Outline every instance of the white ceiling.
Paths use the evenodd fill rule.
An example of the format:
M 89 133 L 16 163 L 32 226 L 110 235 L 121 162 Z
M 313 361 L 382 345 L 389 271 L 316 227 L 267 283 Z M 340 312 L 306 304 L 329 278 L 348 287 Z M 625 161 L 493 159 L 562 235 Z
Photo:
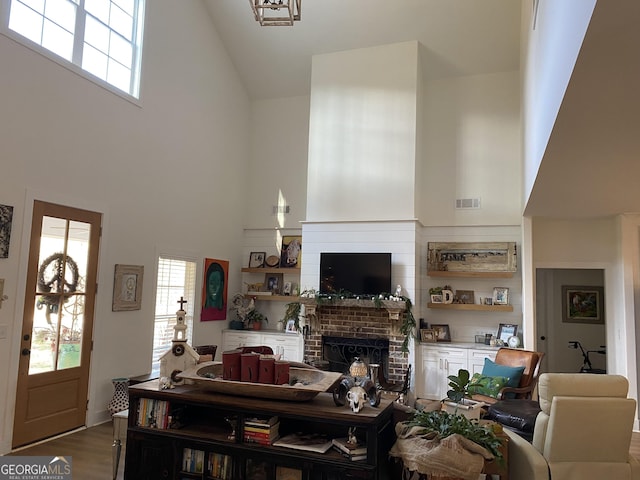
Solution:
M 520 0 L 302 0 L 301 19 L 292 26 L 262 27 L 255 20 L 248 0 L 204 0 L 217 30 L 252 99 L 277 98 L 309 94 L 312 55 L 418 40 L 421 44 L 425 79 L 506 71 L 519 70 Z
M 209 11 L 213 22 L 252 100 L 308 95 L 311 75 L 311 59 L 313 55 L 415 40 L 421 44 L 424 79 L 519 70 L 521 0 L 302 0 L 302 19 L 291 27 L 262 27 L 255 21 L 248 0 L 203 0 Z M 640 82 L 640 63 L 638 59 L 640 4 L 637 0 L 627 0 L 616 2 L 598 2 L 525 211 L 527 216 L 574 217 L 606 216 L 626 212 L 640 212 L 640 114 L 640 97 L 637 93 Z

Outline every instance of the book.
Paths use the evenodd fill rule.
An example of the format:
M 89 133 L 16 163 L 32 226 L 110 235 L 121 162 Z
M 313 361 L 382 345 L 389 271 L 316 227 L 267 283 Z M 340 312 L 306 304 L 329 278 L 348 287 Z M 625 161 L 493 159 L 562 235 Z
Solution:
M 279 422 L 279 416 L 272 416 L 267 418 L 261 417 L 247 417 L 244 421 L 244 426 L 253 426 L 258 427 L 273 426 Z
M 359 442 L 356 444 L 349 443 L 347 437 L 341 437 L 332 439 L 332 444 L 337 450 L 350 456 L 360 455 L 364 454 L 366 459 L 367 447 L 365 444 Z
M 245 425 L 244 430 L 246 432 L 264 433 L 268 433 L 277 432 L 279 429 L 279 423 L 274 424 L 276 425 L 268 426 L 260 426 L 262 427 L 257 426 Z
M 310 434 L 294 433 L 281 438 L 273 443 L 274 446 L 284 447 L 287 448 L 324 453 L 328 451 L 332 446 L 332 441 L 325 436 L 318 434 Z

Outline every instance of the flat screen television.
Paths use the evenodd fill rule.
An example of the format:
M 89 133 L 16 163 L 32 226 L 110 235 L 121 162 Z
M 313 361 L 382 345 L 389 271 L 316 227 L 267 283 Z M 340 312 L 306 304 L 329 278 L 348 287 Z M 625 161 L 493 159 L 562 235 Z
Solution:
M 345 291 L 355 295 L 376 295 L 382 293 L 389 293 L 391 289 L 391 253 L 335 253 L 321 252 L 320 261 L 320 294 L 326 294 L 337 293 L 341 291 Z

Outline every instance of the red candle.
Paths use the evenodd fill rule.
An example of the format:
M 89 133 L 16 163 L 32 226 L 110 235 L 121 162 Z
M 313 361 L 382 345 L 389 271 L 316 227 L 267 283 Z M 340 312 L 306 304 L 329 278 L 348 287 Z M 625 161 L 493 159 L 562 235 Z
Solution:
M 261 357 L 259 361 L 259 375 L 258 379 L 259 383 L 272 384 L 274 383 L 274 365 L 275 359 L 272 357 Z
M 232 350 L 223 352 L 223 380 L 230 380 L 239 381 L 241 378 L 241 350 Z
M 245 354 L 241 354 L 241 381 L 246 382 L 258 382 L 259 366 L 259 361 L 260 355 L 256 353 L 247 353 Z
M 290 365 L 289 362 L 283 361 L 275 361 L 275 368 L 274 383 L 277 385 L 288 384 L 289 382 Z

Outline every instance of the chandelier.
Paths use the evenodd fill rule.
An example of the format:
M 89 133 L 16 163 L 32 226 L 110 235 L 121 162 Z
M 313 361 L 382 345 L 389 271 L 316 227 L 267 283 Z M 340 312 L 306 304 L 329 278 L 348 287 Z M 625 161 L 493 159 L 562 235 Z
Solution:
M 259 22 L 261 26 L 292 26 L 295 21 L 300 21 L 300 14 L 301 0 L 249 0 L 255 19 Z

